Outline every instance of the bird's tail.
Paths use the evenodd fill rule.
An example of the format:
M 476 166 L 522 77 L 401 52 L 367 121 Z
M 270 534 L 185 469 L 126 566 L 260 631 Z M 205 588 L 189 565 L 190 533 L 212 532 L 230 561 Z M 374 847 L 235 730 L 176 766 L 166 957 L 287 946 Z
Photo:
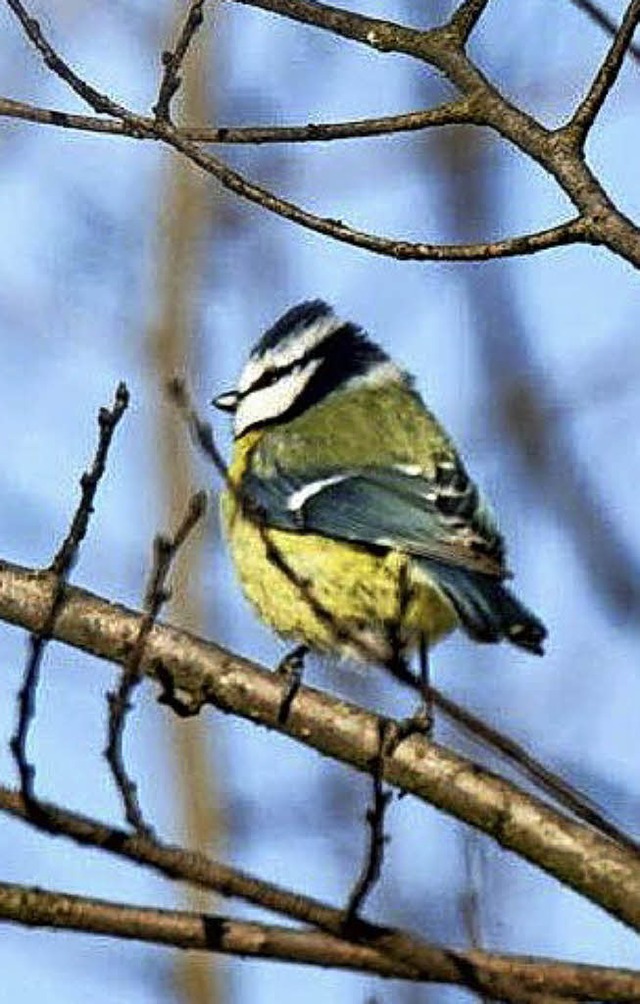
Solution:
M 496 577 L 427 559 L 422 559 L 421 563 L 435 580 L 453 605 L 463 628 L 473 639 L 483 642 L 495 642 L 505 639 L 516 645 L 539 655 L 543 654 L 543 643 L 547 635 L 546 626 Z

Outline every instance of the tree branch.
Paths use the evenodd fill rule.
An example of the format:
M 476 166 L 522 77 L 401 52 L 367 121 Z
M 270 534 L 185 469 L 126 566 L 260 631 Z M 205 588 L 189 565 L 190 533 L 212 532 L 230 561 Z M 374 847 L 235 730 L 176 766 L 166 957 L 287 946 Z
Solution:
M 174 50 L 165 50 L 162 54 L 162 62 L 164 69 L 159 89 L 158 97 L 153 109 L 156 118 L 167 122 L 170 121 L 170 108 L 172 100 L 181 86 L 180 70 L 191 44 L 203 21 L 203 8 L 205 0 L 191 0 L 188 11 Z
M 610 36 L 614 36 L 618 27 L 615 21 L 593 0 L 571 0 L 575 7 L 582 11 L 596 24 L 600 27 Z M 640 47 L 636 44 L 630 43 L 628 50 L 629 53 L 638 64 L 640 61 Z
M 98 415 L 99 435 L 97 447 L 91 468 L 84 473 L 80 479 L 81 497 L 66 537 L 49 567 L 55 586 L 49 607 L 38 625 L 34 627 L 29 640 L 29 650 L 21 687 L 18 696 L 18 718 L 15 731 L 10 741 L 10 748 L 16 763 L 25 797 L 35 812 L 36 806 L 34 787 L 35 771 L 27 757 L 27 743 L 29 730 L 35 711 L 35 703 L 41 665 L 46 646 L 52 634 L 63 598 L 65 582 L 75 563 L 80 545 L 86 535 L 97 489 L 105 470 L 107 457 L 114 432 L 129 403 L 129 394 L 125 384 L 120 382 L 116 390 L 114 403 L 111 409 L 101 408 Z
M 188 949 L 198 949 L 230 955 L 369 972 L 389 978 L 421 979 L 419 973 L 408 965 L 385 959 L 381 954 L 370 948 L 349 943 L 327 934 L 235 920 L 220 916 L 137 906 L 0 882 L 0 918 L 29 927 L 44 927 L 103 935 Z
M 175 556 L 206 511 L 206 494 L 202 491 L 196 493 L 190 500 L 183 518 L 173 538 L 158 534 L 154 541 L 154 558 L 144 598 L 144 613 L 135 643 L 125 664 L 117 690 L 107 693 L 108 711 L 108 737 L 105 755 L 123 802 L 126 818 L 130 825 L 140 832 L 149 832 L 149 826 L 145 823 L 137 796 L 137 786 L 129 777 L 124 762 L 122 747 L 127 714 L 131 707 L 132 693 L 141 680 L 141 662 L 148 636 L 170 594 L 166 586 L 166 581 Z
M 624 1001 L 640 999 L 640 972 L 475 951 L 464 951 L 432 945 L 405 932 L 360 921 L 349 934 L 349 940 L 365 945 L 388 962 L 397 961 L 419 973 L 421 979 L 462 985 L 506 999 L 525 991 L 605 1001 Z M 284 914 L 305 924 L 311 924 L 346 941 L 343 912 L 309 897 L 296 893 L 210 859 L 200 853 L 161 843 L 158 839 L 125 832 L 46 802 L 43 807 L 58 833 L 87 846 L 103 849 L 116 856 L 153 868 L 168 878 L 185 880 L 228 897 L 238 897 L 265 909 Z M 0 786 L 0 809 L 36 827 L 19 792 Z
M 552 132 L 508 101 L 469 59 L 447 25 L 426 32 L 305 0 L 236 0 L 354 39 L 381 51 L 408 54 L 439 69 L 473 105 L 471 121 L 479 125 L 487 125 L 549 171 L 579 210 L 579 218 L 540 232 L 508 240 L 469 245 L 434 245 L 388 239 L 352 229 L 341 221 L 319 217 L 254 184 L 222 162 L 183 138 L 169 123 L 157 119 L 151 128 L 146 119 L 124 108 L 80 78 L 46 40 L 37 21 L 30 18 L 20 0 L 6 0 L 44 62 L 98 113 L 105 113 L 123 121 L 132 137 L 159 139 L 214 177 L 226 188 L 255 203 L 302 226 L 351 245 L 399 259 L 451 261 L 478 261 L 529 253 L 576 242 L 601 243 L 640 267 L 640 244 L 634 224 L 618 210 L 576 150 L 571 125 Z
M 464 0 L 456 10 L 450 19 L 449 24 L 449 29 L 455 34 L 458 44 L 463 47 L 466 46 L 470 36 L 489 3 L 489 0 Z
M 170 146 L 184 154 L 190 161 L 217 178 L 224 187 L 274 213 L 309 230 L 328 236 L 346 244 L 400 260 L 443 261 L 483 261 L 537 252 L 573 243 L 589 242 L 593 240 L 591 227 L 578 217 L 546 230 L 497 241 L 472 244 L 432 244 L 387 238 L 353 228 L 339 220 L 319 216 L 255 184 L 214 156 L 203 151 L 198 145 L 182 139 L 172 128 L 160 127 L 158 131 Z
M 598 114 L 616 81 L 640 19 L 640 0 L 633 0 L 628 6 L 620 26 L 614 37 L 612 44 L 596 74 L 586 95 L 579 105 L 566 128 L 571 133 L 578 148 L 582 149 Z
M 640 856 L 554 811 L 539 800 L 521 792 L 513 784 L 423 737 L 413 736 L 400 744 L 384 764 L 384 780 L 487 832 L 492 838 L 572 887 L 630 925 L 640 928 Z M 285 724 L 277 721 L 281 702 L 281 681 L 272 673 L 221 648 L 170 627 L 156 623 L 148 638 L 141 669 L 152 678 L 169 678 L 177 695 L 183 695 L 194 711 L 206 704 L 276 729 L 333 758 L 369 773 L 378 749 L 381 722 L 376 716 L 307 687 L 301 687 Z M 140 615 L 68 585 L 52 637 L 121 665 L 128 656 L 139 631 Z M 50 573 L 33 571 L 3 562 L 0 566 L 0 617 L 31 631 L 37 627 L 48 610 L 55 584 Z
M 387 731 L 383 723 L 379 737 L 379 747 L 373 767 L 372 776 L 372 803 L 367 809 L 365 817 L 368 831 L 368 844 L 362 867 L 350 893 L 345 907 L 343 924 L 346 931 L 357 924 L 365 902 L 380 878 L 384 860 L 384 852 L 388 839 L 384 828 L 387 809 L 391 800 L 391 792 L 385 789 L 383 783 L 384 760 L 387 753 L 388 738 Z
M 640 245 L 636 227 L 613 203 L 576 148 L 571 123 L 555 131 L 549 130 L 508 100 L 471 61 L 445 25 L 427 32 L 422 32 L 308 0 L 234 0 L 238 3 L 270 11 L 298 22 L 314 26 L 366 44 L 382 52 L 405 53 L 438 69 L 470 100 L 477 114 L 472 121 L 489 127 L 537 163 L 552 176 L 577 208 L 587 232 L 576 239 L 602 244 L 640 268 Z
M 310 123 L 300 126 L 193 126 L 185 125 L 175 126 L 176 132 L 182 139 L 200 143 L 232 145 L 252 145 L 294 143 L 309 143 L 373 137 L 397 133 L 416 131 L 446 125 L 472 124 L 476 117 L 468 101 L 461 98 L 433 108 L 380 117 L 329 123 Z M 135 138 L 145 138 L 120 119 L 104 118 L 93 115 L 79 115 L 55 109 L 44 108 L 0 96 L 0 117 L 13 118 L 34 123 L 96 133 Z M 150 134 L 154 131 L 154 118 L 140 116 Z

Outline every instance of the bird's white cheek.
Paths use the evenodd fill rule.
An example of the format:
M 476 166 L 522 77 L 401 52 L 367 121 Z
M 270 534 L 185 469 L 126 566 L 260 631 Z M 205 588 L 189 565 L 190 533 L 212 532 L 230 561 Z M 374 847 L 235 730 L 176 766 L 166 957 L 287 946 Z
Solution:
M 320 359 L 313 359 L 303 366 L 282 377 L 274 384 L 249 393 L 242 399 L 236 412 L 234 424 L 234 430 L 236 437 L 252 426 L 268 422 L 286 413 L 302 392 L 321 363 Z

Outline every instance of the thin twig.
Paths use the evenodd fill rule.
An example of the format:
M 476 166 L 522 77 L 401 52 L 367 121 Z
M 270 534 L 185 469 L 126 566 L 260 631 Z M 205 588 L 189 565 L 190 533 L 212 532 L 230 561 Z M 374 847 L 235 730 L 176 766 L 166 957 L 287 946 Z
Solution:
M 640 0 L 632 0 L 627 9 L 620 26 L 614 37 L 612 44 L 597 72 L 587 93 L 579 105 L 565 129 L 579 148 L 583 147 L 598 114 L 617 79 L 640 18 Z
M 158 534 L 154 541 L 154 558 L 145 594 L 144 607 L 145 613 L 141 621 L 137 636 L 116 690 L 107 694 L 109 708 L 107 745 L 104 753 L 123 801 L 127 821 L 137 832 L 150 835 L 152 830 L 144 820 L 137 796 L 137 786 L 129 776 L 124 763 L 122 745 L 127 714 L 131 708 L 131 697 L 142 678 L 141 664 L 149 635 L 164 605 L 170 597 L 166 582 L 172 563 L 179 550 L 206 510 L 206 493 L 200 490 L 191 498 L 184 516 L 173 538 Z
M 44 651 L 53 631 L 64 598 L 65 584 L 76 560 L 80 546 L 86 534 L 90 518 L 93 512 L 96 491 L 105 470 L 108 453 L 115 430 L 129 403 L 129 393 L 125 383 L 120 383 L 116 390 L 114 403 L 111 409 L 101 408 L 98 415 L 99 437 L 95 455 L 91 468 L 84 473 L 80 479 L 81 497 L 66 537 L 47 570 L 55 577 L 55 588 L 47 616 L 39 629 L 31 633 L 29 640 L 29 650 L 21 687 L 18 696 L 18 716 L 16 729 L 10 741 L 10 748 L 16 763 L 25 800 L 36 811 L 36 802 L 34 790 L 35 768 L 28 760 L 26 748 L 30 726 L 35 713 L 36 694 Z
M 207 458 L 211 461 L 225 483 L 229 484 L 229 477 L 226 463 L 215 442 L 211 425 L 200 418 L 192 403 L 184 379 L 176 377 L 167 384 L 167 391 L 171 399 L 177 407 L 186 423 L 194 441 L 199 447 Z
M 619 827 L 587 796 L 539 761 L 518 742 L 498 731 L 481 719 L 456 703 L 436 688 L 431 687 L 431 694 L 434 702 L 446 716 L 466 731 L 474 738 L 503 757 L 525 776 L 532 780 L 541 792 L 582 820 L 628 849 L 640 854 L 640 843 Z
M 63 60 L 46 38 L 38 21 L 29 15 L 21 0 L 5 0 L 18 19 L 26 35 L 42 58 L 46 66 L 59 77 L 95 111 L 101 114 L 108 114 L 117 118 L 125 119 L 129 116 L 128 110 L 89 84 L 71 69 L 69 64 Z
M 203 8 L 205 0 L 191 0 L 188 11 L 174 50 L 165 50 L 162 54 L 163 73 L 156 103 L 153 108 L 156 119 L 170 122 L 170 108 L 172 100 L 181 86 L 182 81 L 180 70 L 191 43 L 203 22 Z
M 386 744 L 387 740 L 385 723 L 382 723 L 380 734 L 380 745 L 372 773 L 372 803 L 367 810 L 365 817 L 369 832 L 369 841 L 364 861 L 359 875 L 348 898 L 344 914 L 344 928 L 347 932 L 357 922 L 365 902 L 380 878 L 384 859 L 384 852 L 388 839 L 384 828 L 386 812 L 392 796 L 391 791 L 385 790 L 383 782 L 384 758 L 386 754 Z
M 349 932 L 344 931 L 343 912 L 320 901 L 209 859 L 203 854 L 109 826 L 51 803 L 43 806 L 56 832 L 86 846 L 98 848 L 118 857 L 154 869 L 168 878 L 183 880 L 226 897 L 236 897 L 343 938 L 349 937 L 381 954 L 387 960 L 403 962 L 420 972 L 422 978 L 453 983 L 495 993 L 506 988 L 543 990 L 566 997 L 575 995 L 585 999 L 627 1001 L 640 999 L 640 973 L 628 970 L 494 954 L 438 947 L 400 930 L 378 926 L 362 920 Z M 42 825 L 31 817 L 19 792 L 0 786 L 0 810 L 40 829 Z
M 180 138 L 194 142 L 231 145 L 249 145 L 321 142 L 375 137 L 390 134 L 423 130 L 444 125 L 477 124 L 477 116 L 466 99 L 458 99 L 433 108 L 386 116 L 329 123 L 310 123 L 300 126 L 191 126 L 183 124 L 174 128 Z M 147 140 L 154 129 L 154 119 L 140 115 L 139 121 L 144 124 L 144 133 L 137 127 L 132 129 L 128 120 L 76 114 L 42 107 L 0 96 L 0 116 L 71 129 Z
M 464 47 L 467 43 L 471 34 L 488 5 L 489 0 L 464 0 L 456 10 L 450 19 L 448 27 L 454 32 L 458 40 L 458 44 Z
M 581 10 L 610 36 L 615 36 L 618 26 L 614 19 L 593 0 L 571 0 L 575 7 Z M 640 63 L 640 47 L 635 43 L 631 43 L 628 48 L 628 52 L 636 62 Z
M 576 243 L 589 243 L 593 241 L 591 228 L 582 217 L 576 216 L 554 227 L 501 240 L 464 244 L 435 244 L 392 239 L 356 229 L 339 219 L 319 216 L 255 183 L 194 143 L 183 139 L 172 128 L 157 124 L 156 133 L 174 149 L 182 153 L 192 162 L 216 178 L 226 188 L 269 211 L 304 228 L 358 248 L 399 260 L 432 261 L 484 261 L 513 257 Z

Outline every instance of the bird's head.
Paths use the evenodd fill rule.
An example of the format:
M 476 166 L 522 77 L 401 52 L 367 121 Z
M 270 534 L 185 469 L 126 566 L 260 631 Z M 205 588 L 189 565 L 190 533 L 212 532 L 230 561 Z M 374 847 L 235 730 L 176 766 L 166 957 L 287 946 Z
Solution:
M 398 381 L 407 382 L 408 378 L 372 340 L 357 326 L 338 317 L 330 306 L 320 300 L 302 302 L 288 311 L 257 341 L 235 389 L 221 394 L 212 402 L 218 409 L 234 413 L 234 431 L 237 439 L 251 429 L 291 420 L 330 395 L 360 385 Z

